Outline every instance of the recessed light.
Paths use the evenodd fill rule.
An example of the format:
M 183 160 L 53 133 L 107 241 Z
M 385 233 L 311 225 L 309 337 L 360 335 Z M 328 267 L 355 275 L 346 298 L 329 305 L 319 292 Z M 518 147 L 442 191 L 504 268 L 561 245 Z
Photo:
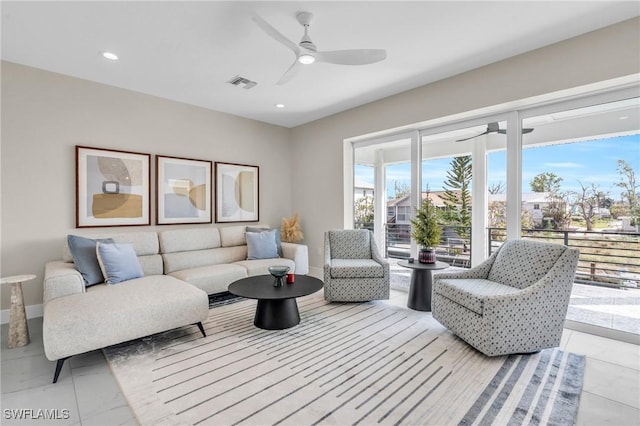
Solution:
M 111 52 L 103 51 L 104 52 L 100 52 L 102 57 L 104 57 L 104 58 L 112 61 L 116 61 L 118 60 L 118 56 L 115 54 Z
M 626 116 L 620 116 L 619 119 L 622 120 L 628 119 L 629 117 L 625 115 Z
M 284 108 L 285 106 L 284 104 L 280 103 L 274 105 L 276 106 L 274 107 L 279 108 Z

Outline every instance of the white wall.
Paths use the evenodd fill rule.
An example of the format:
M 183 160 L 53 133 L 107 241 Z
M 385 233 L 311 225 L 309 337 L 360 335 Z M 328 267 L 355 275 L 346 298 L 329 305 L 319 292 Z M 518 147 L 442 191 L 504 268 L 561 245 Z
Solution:
M 70 233 L 76 234 L 114 231 L 108 228 L 75 229 L 75 144 L 200 159 L 258 165 L 260 169 L 260 222 L 279 226 L 282 216 L 291 216 L 291 173 L 286 164 L 291 164 L 290 133 L 288 129 L 116 88 L 10 63 L 2 62 L 1 181 L 1 276 L 29 273 L 37 274 L 37 279 L 23 285 L 26 305 L 42 304 L 42 282 L 45 262 L 61 258 L 63 238 Z M 9 286 L 2 285 L 2 310 L 9 307 Z M 152 223 L 155 223 L 155 182 L 152 183 Z M 124 232 L 155 228 L 153 227 L 119 227 Z M 155 174 L 155 159 L 152 155 L 152 182 Z
M 343 143 L 345 139 L 473 110 L 516 101 L 563 90 L 640 73 L 640 19 L 636 18 L 590 33 L 443 80 L 292 129 L 293 172 L 296 177 L 293 187 L 293 207 L 299 211 L 310 255 L 310 267 L 322 267 L 323 234 L 325 230 L 343 228 Z

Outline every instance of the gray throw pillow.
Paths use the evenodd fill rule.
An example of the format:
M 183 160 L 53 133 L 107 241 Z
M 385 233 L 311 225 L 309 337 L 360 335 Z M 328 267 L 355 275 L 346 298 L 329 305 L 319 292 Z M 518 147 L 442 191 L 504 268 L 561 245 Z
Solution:
M 114 243 L 114 240 L 110 238 L 102 239 L 93 239 L 72 235 L 68 235 L 67 240 L 71 255 L 76 268 L 82 275 L 86 287 L 104 282 L 104 278 L 97 259 L 96 250 L 96 246 L 97 242 L 110 243 Z
M 246 233 L 247 247 L 247 260 L 278 258 L 275 235 L 276 231 L 274 228 L 274 230 L 259 232 L 250 232 Z
M 283 257 L 283 255 L 281 243 L 281 233 L 280 228 L 275 228 L 273 229 L 277 232 L 275 234 L 276 240 L 277 252 L 279 257 Z M 252 227 L 247 227 L 246 230 L 247 233 L 252 232 L 262 232 L 270 230 L 270 228 Z

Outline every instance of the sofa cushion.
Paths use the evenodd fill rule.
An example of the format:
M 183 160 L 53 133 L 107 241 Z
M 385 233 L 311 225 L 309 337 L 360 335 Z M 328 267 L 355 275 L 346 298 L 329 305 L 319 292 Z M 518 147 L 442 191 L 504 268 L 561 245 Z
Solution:
M 336 231 L 329 231 L 329 236 L 332 259 L 371 259 L 371 254 L 370 231 L 366 230 L 340 230 Z
M 170 276 L 154 275 L 127 281 L 115 286 L 100 284 L 88 288 L 86 293 L 75 294 L 50 300 L 44 307 L 43 324 L 43 338 L 45 353 L 49 360 L 55 360 L 175 328 L 203 321 L 208 317 L 208 298 L 202 290 Z
M 436 279 L 434 285 L 433 292 L 437 293 L 462 306 L 478 314 L 483 315 L 483 301 L 488 297 L 518 293 L 520 290 L 510 286 L 484 279 Z
M 159 231 L 158 235 L 161 253 L 170 253 L 210 249 L 221 247 L 220 233 L 216 227 L 207 227 L 205 228 L 177 229 L 165 230 Z
M 247 269 L 241 266 L 234 264 L 218 264 L 182 270 L 170 273 L 171 276 L 187 282 L 203 290 L 208 294 L 213 294 L 227 291 L 229 284 L 239 279 L 247 278 Z
M 331 278 L 380 278 L 384 276 L 384 267 L 372 259 L 331 259 Z
M 96 245 L 98 241 L 105 243 L 114 243 L 113 239 L 107 238 L 97 240 L 74 235 L 67 235 L 67 241 L 68 247 L 74 263 L 78 271 L 80 272 L 87 287 L 93 285 L 104 282 L 104 277 L 97 258 L 96 249 Z
M 521 289 L 528 287 L 538 281 L 546 274 L 565 251 L 566 247 L 561 245 L 528 240 L 511 240 L 506 242 L 501 246 L 487 278 L 487 279 Z
M 198 250 L 182 252 L 162 254 L 164 265 L 164 273 L 167 274 L 181 270 L 234 262 L 241 260 L 245 260 L 247 256 L 247 245 L 242 246 L 218 248 L 205 250 Z
M 250 232 L 246 234 L 247 252 L 247 260 L 279 258 L 278 256 L 275 233 L 276 233 L 276 229 L 260 232 Z
M 246 226 L 229 226 L 227 227 L 220 227 L 219 229 L 222 247 L 230 247 L 244 245 L 246 244 L 245 236 Z
M 269 274 L 268 267 L 273 266 L 280 266 L 278 265 L 287 266 L 290 268 L 290 272 L 295 273 L 295 262 L 289 259 L 283 258 L 275 258 L 271 259 L 248 260 L 236 262 L 235 261 L 234 265 L 238 265 L 244 267 L 247 271 L 247 276 L 264 275 Z
M 114 284 L 133 279 L 142 277 L 144 275 L 132 244 L 124 244 L 106 243 L 98 242 L 96 250 L 99 265 L 105 278 L 105 282 L 109 284 Z

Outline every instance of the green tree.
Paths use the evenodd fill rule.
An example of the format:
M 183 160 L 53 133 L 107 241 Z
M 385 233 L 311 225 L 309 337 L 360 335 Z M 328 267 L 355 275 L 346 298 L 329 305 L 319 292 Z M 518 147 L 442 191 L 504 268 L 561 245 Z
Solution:
M 581 217 L 585 220 L 587 231 L 593 231 L 593 220 L 596 214 L 596 209 L 599 205 L 598 190 L 596 185 L 592 182 L 589 186 L 585 186 L 582 182 L 578 181 L 582 190 L 572 193 L 574 200 L 574 205 L 576 206 Z
M 629 206 L 629 212 L 637 224 L 640 219 L 640 204 L 637 193 L 640 185 L 636 183 L 636 179 L 635 172 L 629 163 L 624 160 L 617 160 L 617 171 L 620 176 L 620 182 L 616 183 L 615 185 L 623 189 L 623 193 L 621 195 L 623 200 L 626 200 Z
M 560 189 L 560 185 L 563 179 L 553 173 L 548 172 L 544 172 L 535 176 L 530 182 L 531 190 L 534 192 L 544 192 L 557 193 Z
M 561 192 L 552 192 L 546 197 L 547 205 L 543 210 L 544 218 L 551 218 L 551 227 L 554 229 L 564 229 L 569 226 L 571 217 L 567 207 L 569 204 L 569 195 Z
M 368 195 L 367 196 L 361 197 L 356 200 L 354 204 L 354 219 L 356 224 L 361 226 L 372 223 L 374 219 L 374 200 L 372 196 Z
M 450 163 L 451 167 L 447 174 L 447 178 L 444 183 L 445 189 L 444 193 L 442 197 L 446 207 L 444 214 L 444 218 L 446 222 L 466 227 L 471 226 L 471 196 L 470 189 L 472 177 L 472 169 L 471 156 L 460 156 L 452 159 Z
M 411 220 L 412 226 L 412 236 L 416 242 L 425 248 L 429 248 L 437 246 L 440 242 L 442 230 L 438 223 L 439 217 L 439 211 L 433 204 L 429 197 L 429 192 L 426 192 L 427 197 L 423 199 L 420 208 L 416 209 L 416 216 Z
M 389 199 L 396 199 L 401 198 L 410 194 L 411 192 L 410 185 L 406 182 L 402 181 L 394 180 L 394 195 L 393 197 L 389 197 Z

